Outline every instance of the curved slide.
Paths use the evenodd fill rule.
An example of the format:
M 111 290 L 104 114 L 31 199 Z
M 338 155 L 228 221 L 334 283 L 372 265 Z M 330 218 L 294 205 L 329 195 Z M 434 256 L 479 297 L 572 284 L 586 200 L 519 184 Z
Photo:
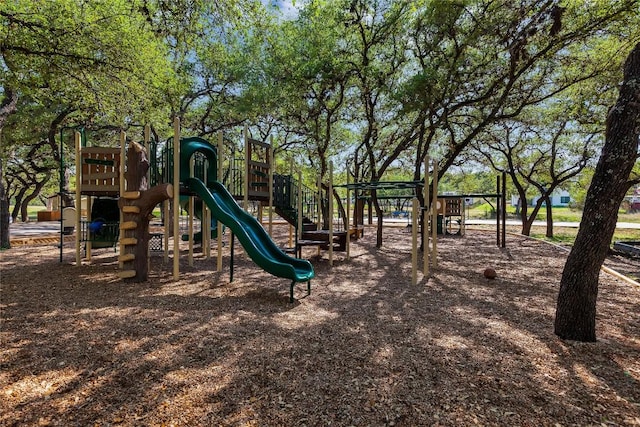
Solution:
M 208 187 L 199 178 L 189 178 L 185 182 L 189 189 L 198 195 L 207 205 L 211 210 L 213 216 L 231 229 L 238 239 L 251 259 L 264 270 L 276 276 L 292 280 L 290 291 L 290 299 L 293 303 L 293 288 L 296 282 L 309 282 L 315 275 L 312 265 L 309 261 L 291 257 L 285 254 L 273 241 L 260 223 L 252 216 L 240 207 L 224 185 L 216 181 L 209 182 Z

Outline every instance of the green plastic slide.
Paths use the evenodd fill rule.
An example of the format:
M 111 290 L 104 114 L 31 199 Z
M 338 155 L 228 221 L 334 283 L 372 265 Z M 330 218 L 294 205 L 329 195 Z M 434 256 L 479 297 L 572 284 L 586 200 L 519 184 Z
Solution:
M 291 289 L 291 299 L 293 291 L 293 285 L 297 282 L 309 282 L 315 275 L 312 265 L 309 261 L 291 257 L 286 254 L 275 244 L 261 224 L 252 216 L 240 207 L 224 185 L 216 181 L 210 181 L 207 186 L 199 178 L 188 178 L 185 183 L 189 189 L 198 195 L 211 210 L 213 216 L 229 228 L 238 239 L 251 259 L 261 268 L 273 275 L 292 280 Z

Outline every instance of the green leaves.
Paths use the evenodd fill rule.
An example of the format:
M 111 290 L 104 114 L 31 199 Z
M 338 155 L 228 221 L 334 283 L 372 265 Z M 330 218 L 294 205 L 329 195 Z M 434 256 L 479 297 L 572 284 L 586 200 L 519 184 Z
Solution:
M 169 84 L 171 79 L 165 44 L 153 32 L 147 21 L 137 12 L 142 3 L 121 0 L 81 2 L 66 0 L 39 1 L 17 0 L 13 2 L 4 2 L 0 8 L 0 18 L 6 31 L 2 33 L 1 46 L 3 65 L 7 72 L 3 74 L 2 85 L 19 89 L 21 93 L 37 99 L 67 99 L 74 105 L 115 118 L 136 115 L 153 97 L 157 90 Z

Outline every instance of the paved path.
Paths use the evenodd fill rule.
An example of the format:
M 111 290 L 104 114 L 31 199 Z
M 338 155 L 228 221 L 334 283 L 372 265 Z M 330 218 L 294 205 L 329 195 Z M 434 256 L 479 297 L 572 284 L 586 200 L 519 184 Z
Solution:
M 10 232 L 12 238 L 23 237 L 29 237 L 54 234 L 60 232 L 60 221 L 44 221 L 42 222 L 14 223 L 10 224 Z M 495 220 L 485 220 L 471 219 L 464 222 L 468 225 L 495 225 Z M 616 228 L 623 229 L 633 229 L 640 230 L 640 223 L 618 222 Z M 578 227 L 580 223 L 574 222 L 555 222 L 554 227 Z M 385 223 L 390 224 L 395 223 L 408 224 L 407 219 L 385 219 Z M 521 223 L 515 220 L 508 220 L 506 225 L 512 225 L 519 226 Z M 546 226 L 546 221 L 535 221 L 534 226 Z
M 469 219 L 464 222 L 468 225 L 495 225 L 496 221 L 495 219 L 491 220 L 487 220 Z M 640 230 L 640 223 L 618 222 L 616 226 L 619 229 L 636 229 Z M 579 222 L 554 222 L 554 227 L 564 227 L 575 228 L 579 227 Z M 514 220 L 507 220 L 506 223 L 508 225 L 521 226 L 521 222 Z M 533 226 L 539 226 L 546 227 L 546 221 L 534 221 Z

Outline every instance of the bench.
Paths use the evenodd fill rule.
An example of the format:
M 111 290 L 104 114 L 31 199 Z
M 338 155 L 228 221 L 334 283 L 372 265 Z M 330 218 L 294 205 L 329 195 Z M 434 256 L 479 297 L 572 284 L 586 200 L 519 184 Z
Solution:
M 306 246 L 316 246 L 320 247 L 322 245 L 326 244 L 326 242 L 317 240 L 313 240 L 301 239 L 303 240 L 298 240 L 296 246 L 295 250 L 298 258 L 302 258 L 302 248 Z

